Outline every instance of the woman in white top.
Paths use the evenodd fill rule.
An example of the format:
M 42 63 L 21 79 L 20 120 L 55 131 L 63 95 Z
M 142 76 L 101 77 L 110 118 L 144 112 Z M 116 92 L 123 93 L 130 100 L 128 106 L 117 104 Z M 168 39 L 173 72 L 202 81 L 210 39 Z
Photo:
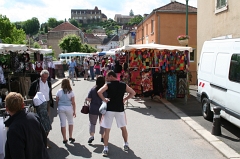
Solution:
M 70 85 L 70 81 L 67 79 L 63 79 L 62 82 L 61 89 L 59 89 L 56 95 L 56 103 L 58 107 L 58 112 L 60 120 L 61 126 L 61 130 L 63 138 L 63 142 L 65 145 L 68 141 L 66 135 L 66 120 L 68 121 L 69 131 L 69 140 L 70 142 L 74 142 L 76 140 L 72 137 L 73 127 L 73 117 L 76 117 L 76 111 L 75 98 L 74 94 Z

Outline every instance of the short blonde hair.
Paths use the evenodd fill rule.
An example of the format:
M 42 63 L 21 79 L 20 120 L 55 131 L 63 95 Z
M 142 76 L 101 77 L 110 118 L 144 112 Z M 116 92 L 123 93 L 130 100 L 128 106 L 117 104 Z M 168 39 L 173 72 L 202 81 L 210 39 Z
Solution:
M 13 113 L 17 112 L 23 109 L 23 106 L 24 100 L 21 94 L 19 93 L 14 92 L 10 92 L 6 97 L 5 101 L 6 109 L 7 107 L 9 111 Z

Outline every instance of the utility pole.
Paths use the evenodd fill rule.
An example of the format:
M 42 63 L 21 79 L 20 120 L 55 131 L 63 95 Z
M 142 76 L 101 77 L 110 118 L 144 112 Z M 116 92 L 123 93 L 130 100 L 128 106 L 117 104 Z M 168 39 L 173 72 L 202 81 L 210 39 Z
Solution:
M 188 35 L 188 1 L 190 0 L 186 0 L 186 35 Z

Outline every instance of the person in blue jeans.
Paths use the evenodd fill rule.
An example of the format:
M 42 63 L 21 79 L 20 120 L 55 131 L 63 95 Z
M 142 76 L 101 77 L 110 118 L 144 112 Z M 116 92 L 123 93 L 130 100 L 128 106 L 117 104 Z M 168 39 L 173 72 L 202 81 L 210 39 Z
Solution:
M 75 66 L 76 67 L 77 66 L 76 63 L 73 58 L 72 58 L 70 62 L 68 63 L 69 71 L 69 76 L 72 81 L 73 87 L 75 85 L 74 82 Z
M 92 57 L 89 62 L 90 70 L 91 80 L 94 80 L 94 68 L 95 62 Z

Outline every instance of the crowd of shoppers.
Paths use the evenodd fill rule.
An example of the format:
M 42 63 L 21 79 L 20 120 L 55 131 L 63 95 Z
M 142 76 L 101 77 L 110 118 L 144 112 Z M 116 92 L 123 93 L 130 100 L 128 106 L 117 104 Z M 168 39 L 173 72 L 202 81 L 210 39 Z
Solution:
M 97 122 L 99 121 L 101 140 L 104 144 L 103 152 L 103 156 L 107 156 L 109 151 L 108 147 L 109 135 L 114 117 L 116 120 L 117 126 L 121 129 L 124 142 L 123 148 L 126 152 L 129 149 L 126 117 L 124 106 L 125 101 L 134 96 L 135 94 L 134 90 L 130 88 L 127 84 L 120 82 L 116 73 L 120 71 L 121 67 L 118 62 L 108 58 L 103 58 L 99 60 L 92 58 L 85 58 L 83 63 L 84 75 L 84 80 L 95 80 L 96 77 L 96 84 L 89 92 L 85 100 L 90 103 L 89 108 L 89 134 L 90 136 L 87 142 L 91 144 L 94 140 L 95 131 Z M 6 152 L 6 158 L 25 158 L 21 156 L 26 156 L 26 158 L 34 158 L 45 159 L 49 158 L 46 150 L 48 145 L 47 142 L 47 136 L 52 128 L 49 117 L 50 113 L 50 107 L 54 106 L 52 95 L 52 89 L 51 82 L 47 80 L 49 76 L 49 72 L 46 70 L 42 70 L 40 74 L 40 78 L 33 82 L 32 83 L 28 94 L 32 99 L 41 94 L 45 100 L 45 104 L 39 105 L 35 105 L 36 114 L 24 111 L 23 103 L 23 98 L 20 94 L 12 92 L 6 97 L 6 109 L 11 118 L 4 123 L 10 128 L 7 133 Z M 61 87 L 56 94 L 56 103 L 58 115 L 60 120 L 61 132 L 64 144 L 67 144 L 68 141 L 75 142 L 75 138 L 73 138 L 73 120 L 76 116 L 76 112 L 75 95 L 71 86 L 69 78 L 67 78 L 62 80 Z M 73 87 L 74 85 L 73 77 L 74 78 L 76 64 L 74 59 L 70 59 L 72 60 L 68 63 L 70 78 L 72 82 Z M 30 138 L 34 137 L 34 139 L 30 139 L 23 143 L 22 141 L 16 133 L 24 133 L 25 129 L 30 134 L 26 135 Z M 107 103 L 107 113 L 103 115 L 98 111 L 103 101 Z M 33 149 L 33 145 L 37 145 L 38 149 Z M 129 94 L 125 97 L 124 97 L 125 91 Z M 13 156 L 20 153 L 19 157 Z M 24 146 L 24 150 L 18 148 Z M 68 127 L 68 139 L 67 136 L 67 125 Z M 20 122 L 28 123 L 27 125 Z M 17 123 L 19 125 L 16 130 Z

